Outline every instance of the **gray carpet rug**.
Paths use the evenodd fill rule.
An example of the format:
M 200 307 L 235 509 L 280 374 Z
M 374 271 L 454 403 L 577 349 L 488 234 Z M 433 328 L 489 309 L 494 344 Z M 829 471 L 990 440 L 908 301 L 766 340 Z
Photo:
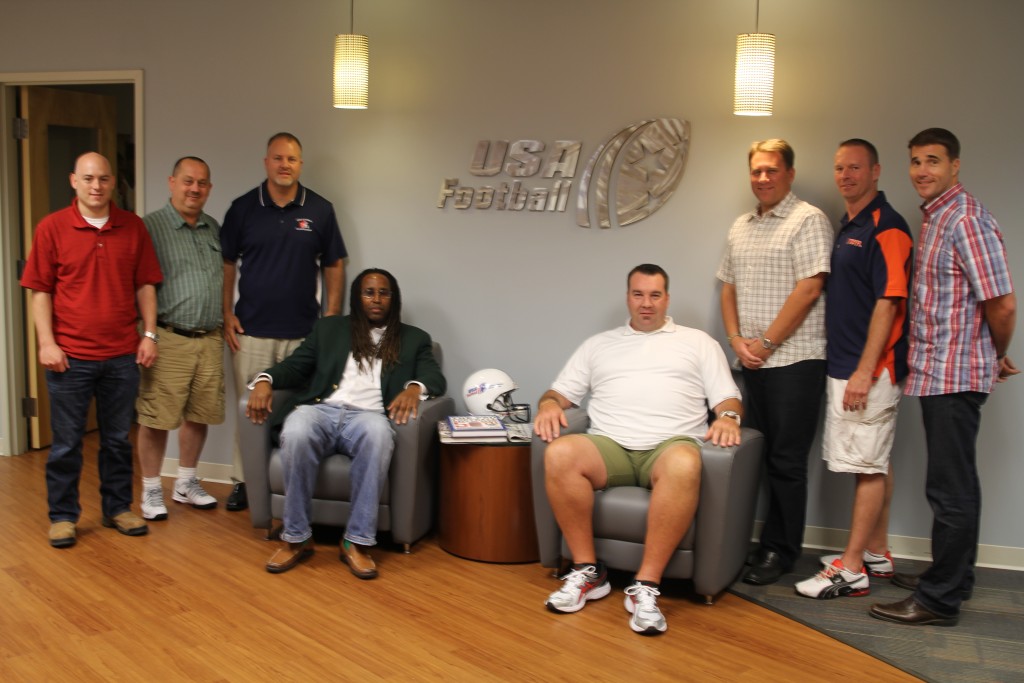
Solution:
M 793 587 L 795 583 L 812 575 L 820 566 L 817 554 L 809 550 L 798 562 L 793 571 L 772 586 L 752 586 L 738 581 L 730 588 L 731 592 L 780 613 L 927 681 L 942 682 L 1024 682 L 1024 572 L 979 568 L 973 598 L 963 605 L 959 624 L 955 627 L 909 626 L 887 623 L 869 616 L 868 609 L 872 604 L 894 602 L 904 598 L 910 593 L 893 585 L 886 579 L 872 579 L 871 594 L 863 597 L 816 600 L 798 596 Z M 926 568 L 927 563 L 896 559 L 897 571 L 916 573 Z

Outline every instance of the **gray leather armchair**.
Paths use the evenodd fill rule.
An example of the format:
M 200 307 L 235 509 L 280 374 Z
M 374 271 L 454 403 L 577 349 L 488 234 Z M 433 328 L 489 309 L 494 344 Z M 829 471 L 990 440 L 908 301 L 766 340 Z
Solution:
M 742 567 L 749 548 L 753 525 L 764 440 L 760 432 L 744 427 L 741 446 L 724 449 L 707 443 L 702 451 L 703 467 L 699 502 L 694 521 L 665 569 L 664 578 L 692 579 L 697 593 L 703 596 L 708 604 L 735 579 Z M 638 487 L 615 487 L 595 493 L 594 532 L 597 556 L 610 568 L 631 571 L 638 569 L 642 559 L 650 490 Z M 570 552 L 561 535 L 546 495 L 544 467 L 544 454 L 547 444 L 535 435 L 531 447 L 534 508 L 541 564 L 559 570 Z M 589 418 L 583 409 L 571 409 L 565 412 L 570 426 L 561 433 L 583 433 L 589 425 Z
M 378 525 L 379 531 L 389 531 L 394 542 L 402 545 L 405 552 L 432 528 L 435 505 L 437 449 L 437 422 L 454 413 L 454 400 L 446 395 L 420 402 L 418 417 L 403 425 L 394 425 L 396 441 L 388 478 L 380 503 Z M 246 394 L 239 401 L 239 422 L 240 444 L 247 489 L 252 526 L 267 529 L 269 539 L 273 534 L 273 520 L 283 518 L 284 486 L 279 454 L 272 444 L 268 425 L 255 425 L 245 416 Z M 344 527 L 350 514 L 350 458 L 337 453 L 325 459 L 321 464 L 312 505 L 312 523 Z M 281 405 L 288 392 L 274 390 L 273 406 Z M 440 364 L 440 352 L 435 344 L 435 354 Z

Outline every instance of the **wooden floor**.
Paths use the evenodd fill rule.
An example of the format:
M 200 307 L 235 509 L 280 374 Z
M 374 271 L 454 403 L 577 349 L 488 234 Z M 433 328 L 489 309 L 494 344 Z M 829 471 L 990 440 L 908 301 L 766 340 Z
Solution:
M 0 460 L 0 511 L 7 550 L 0 554 L 0 681 L 272 681 L 376 680 L 613 681 L 784 681 L 833 680 L 910 681 L 916 679 L 846 645 L 728 593 L 713 606 L 704 606 L 685 582 L 667 584 L 659 603 L 670 624 L 667 634 L 649 639 L 630 632 L 621 599 L 621 579 L 610 596 L 573 615 L 550 614 L 542 604 L 558 582 L 539 564 L 505 565 L 478 563 L 450 556 L 429 536 L 406 555 L 389 548 L 374 552 L 382 575 L 376 581 L 359 581 L 338 561 L 336 545 L 322 543 L 308 563 L 282 575 L 270 575 L 263 568 L 274 547 L 249 525 L 248 513 L 195 510 L 170 502 L 170 481 L 164 480 L 170 519 L 150 524 L 150 535 L 131 539 L 99 524 L 94 434 L 89 437 L 82 489 L 83 513 L 76 547 L 60 550 L 48 547 L 44 473 L 45 450 Z M 209 483 L 206 488 L 223 502 L 230 487 Z

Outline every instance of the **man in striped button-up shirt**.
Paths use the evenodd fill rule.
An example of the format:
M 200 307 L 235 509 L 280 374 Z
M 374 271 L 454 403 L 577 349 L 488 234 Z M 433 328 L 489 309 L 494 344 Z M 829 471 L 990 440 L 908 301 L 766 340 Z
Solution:
M 142 514 L 147 521 L 167 519 L 160 476 L 169 430 L 179 429 L 179 464 L 172 500 L 201 509 L 214 509 L 218 502 L 201 487 L 195 472 L 209 426 L 224 421 L 224 385 L 221 287 L 223 274 L 218 222 L 203 212 L 211 187 L 209 165 L 197 157 L 185 157 L 177 161 L 169 179 L 170 201 L 161 209 L 143 217 L 165 276 L 157 294 L 161 354 L 152 367 L 143 369 L 136 409 L 140 426 L 138 442 L 142 479 Z
M 1015 324 L 1016 301 L 1001 232 L 993 216 L 959 183 L 960 143 L 950 131 L 931 127 L 910 140 L 910 178 L 922 201 L 924 218 L 915 263 L 909 354 L 909 372 L 906 394 L 920 397 L 928 455 L 925 492 L 934 513 L 932 536 L 933 565 L 918 577 L 896 573 L 892 582 L 915 593 L 901 602 L 871 607 L 873 617 L 908 624 L 956 625 L 962 601 L 970 596 L 973 587 L 980 518 L 980 484 L 976 463 L 976 440 L 980 425 L 980 411 L 995 383 L 1019 372 L 1006 354 Z

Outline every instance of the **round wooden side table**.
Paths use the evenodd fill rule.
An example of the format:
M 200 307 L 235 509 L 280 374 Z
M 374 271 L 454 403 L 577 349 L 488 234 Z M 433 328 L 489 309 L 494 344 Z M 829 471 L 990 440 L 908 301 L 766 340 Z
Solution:
M 532 500 L 529 444 L 460 444 L 442 443 L 440 454 L 440 478 L 439 543 L 441 548 L 452 554 L 468 559 L 499 563 L 522 563 L 538 561 L 539 555 Z

